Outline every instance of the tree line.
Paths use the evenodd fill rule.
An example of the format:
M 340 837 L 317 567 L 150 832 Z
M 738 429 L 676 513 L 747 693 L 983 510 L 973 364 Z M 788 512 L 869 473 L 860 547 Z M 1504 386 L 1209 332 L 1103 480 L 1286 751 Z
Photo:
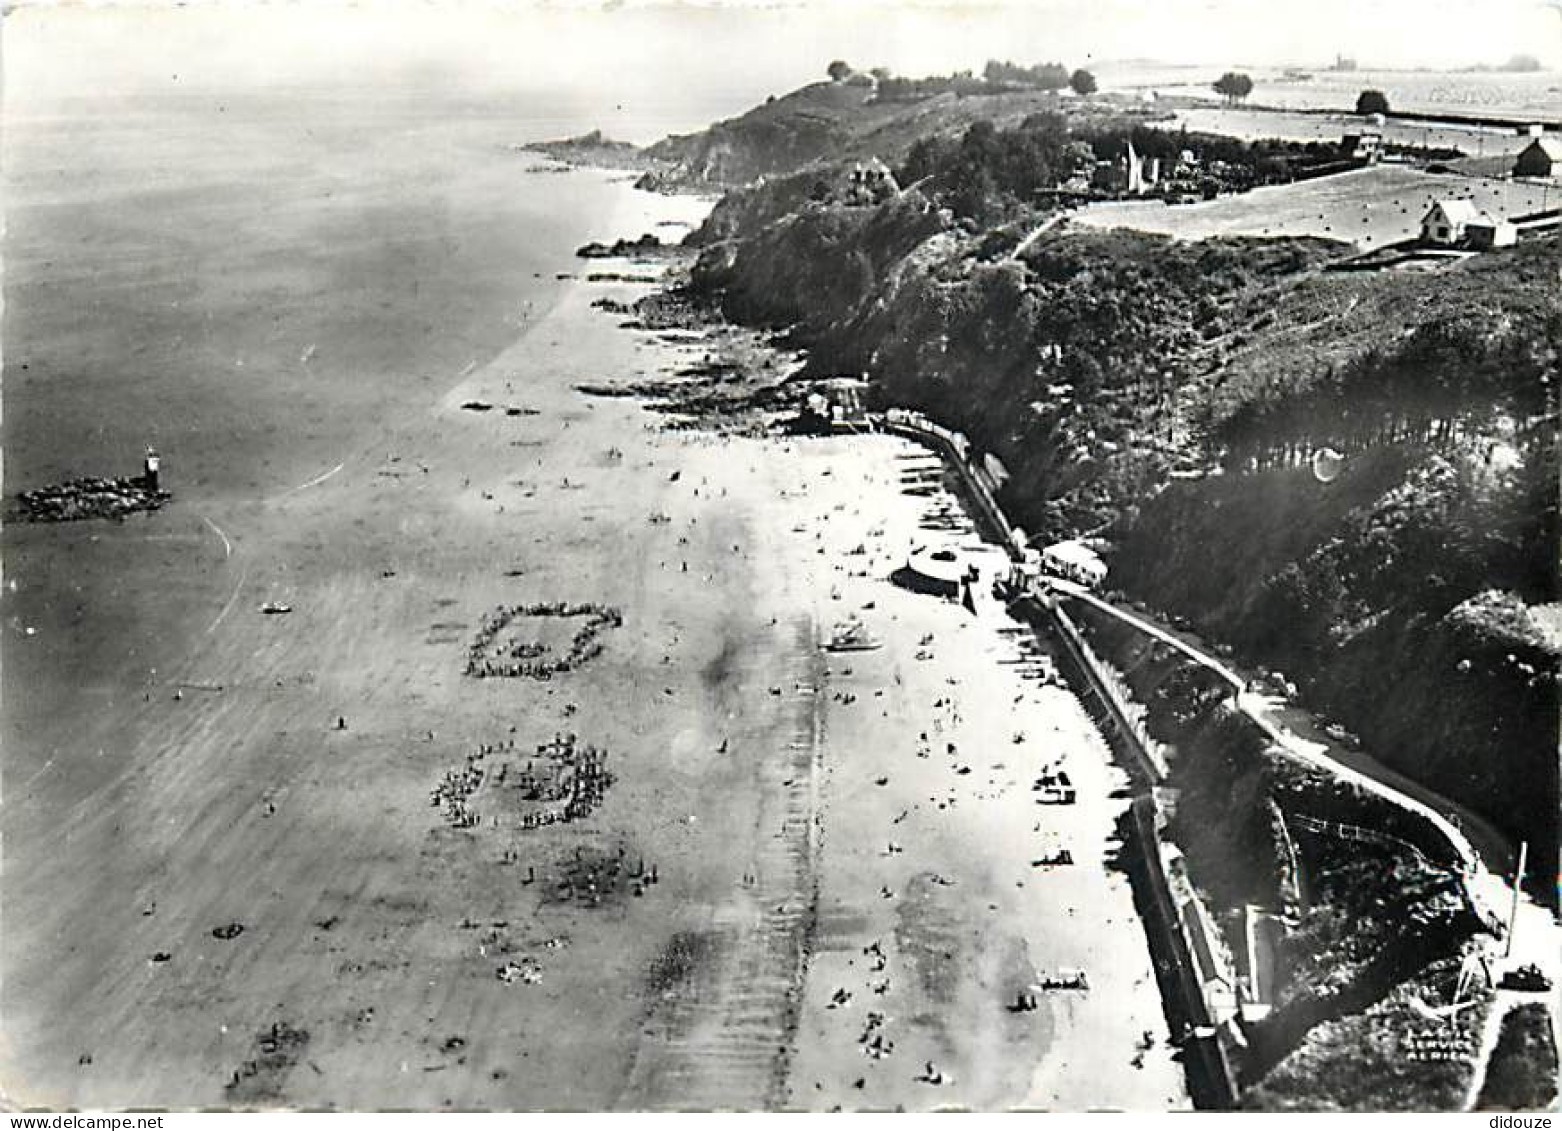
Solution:
M 1226 466 L 1263 468 L 1300 463 L 1324 446 L 1350 454 L 1378 446 L 1407 444 L 1448 452 L 1495 433 L 1500 423 L 1509 422 L 1515 441 L 1527 448 L 1555 427 L 1556 393 L 1547 375 L 1554 362 L 1535 341 L 1516 334 L 1496 336 L 1456 324 L 1434 323 L 1420 327 L 1392 350 L 1371 349 L 1349 365 L 1327 367 L 1300 387 L 1257 390 L 1208 430 L 1212 441 L 1225 452 Z
M 909 78 L 895 76 L 886 68 L 879 67 L 859 73 L 844 59 L 834 59 L 825 70 L 832 83 L 848 83 L 858 81 L 876 86 L 877 98 L 887 101 L 910 100 L 948 93 L 963 95 L 989 94 L 1024 89 L 1058 92 L 1068 88 L 1081 97 L 1098 92 L 1098 81 L 1092 73 L 1082 68 L 1070 69 L 1058 62 L 1045 62 L 1028 66 L 1007 61 L 989 60 L 978 78 L 971 70 L 958 71 L 948 76 Z
M 986 225 L 997 223 L 1019 208 L 1029 207 L 1040 191 L 1053 189 L 1077 173 L 1090 169 L 1096 161 L 1119 158 L 1131 142 L 1139 156 L 1160 158 L 1169 174 L 1183 152 L 1191 152 L 1214 189 L 1232 191 L 1290 180 L 1308 166 L 1342 159 L 1343 153 L 1336 142 L 1263 139 L 1248 141 L 1227 137 L 1161 129 L 1122 120 L 1073 124 L 1061 113 L 1046 111 L 1030 115 L 1017 127 L 1002 130 L 985 120 L 974 123 L 959 137 L 928 136 L 914 143 L 896 174 L 902 185 L 932 178 L 927 191 L 960 215 Z

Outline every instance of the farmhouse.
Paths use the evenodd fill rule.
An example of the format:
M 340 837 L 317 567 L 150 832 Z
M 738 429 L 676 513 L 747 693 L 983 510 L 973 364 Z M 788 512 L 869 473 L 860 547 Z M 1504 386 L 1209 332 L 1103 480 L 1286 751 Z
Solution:
M 1535 137 L 1516 157 L 1512 172 L 1515 177 L 1541 177 L 1548 178 L 1562 176 L 1562 138 L 1550 137 Z
M 1472 221 L 1477 220 L 1480 214 L 1472 203 L 1466 200 L 1441 199 L 1434 202 L 1421 221 L 1421 242 L 1452 246 L 1464 239 L 1466 226 Z

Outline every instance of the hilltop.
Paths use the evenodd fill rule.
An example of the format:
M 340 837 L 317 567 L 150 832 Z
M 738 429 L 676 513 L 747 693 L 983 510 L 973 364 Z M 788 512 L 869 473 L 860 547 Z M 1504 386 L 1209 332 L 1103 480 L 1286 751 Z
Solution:
M 1012 127 L 1035 113 L 1072 107 L 1073 113 L 1130 117 L 1137 122 L 1169 117 L 1129 101 L 1100 96 L 1083 103 L 1066 93 L 966 78 L 882 81 L 860 73 L 844 80 L 813 83 L 694 133 L 666 138 L 644 152 L 661 166 L 646 179 L 645 187 L 736 187 L 760 178 L 786 174 L 816 163 L 839 163 L 876 157 L 893 165 L 902 161 L 915 143 L 931 137 L 957 136 L 979 120 Z

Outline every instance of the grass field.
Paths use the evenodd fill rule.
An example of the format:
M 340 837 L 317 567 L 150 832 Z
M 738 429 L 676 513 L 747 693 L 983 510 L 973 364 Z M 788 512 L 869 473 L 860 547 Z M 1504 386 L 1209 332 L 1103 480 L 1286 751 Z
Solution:
M 1158 200 L 1097 203 L 1076 212 L 1072 222 L 1098 227 L 1132 228 L 1192 240 L 1220 236 L 1314 236 L 1337 240 L 1365 250 L 1416 236 L 1424 214 L 1435 199 L 1466 199 L 1495 215 L 1519 215 L 1562 202 L 1562 191 L 1531 183 L 1431 173 L 1400 165 L 1382 165 L 1337 175 L 1264 188 L 1188 205 L 1169 206 Z
M 1179 108 L 1175 119 L 1161 124 L 1164 128 L 1209 132 L 1246 139 L 1279 138 L 1303 141 L 1337 141 L 1346 133 L 1358 133 L 1369 126 L 1360 116 L 1347 113 L 1310 113 L 1273 109 L 1212 106 Z M 1469 126 L 1398 121 L 1390 119 L 1381 127 L 1372 126 L 1391 144 L 1440 148 L 1457 148 L 1469 156 L 1489 156 L 1515 153 L 1528 142 L 1514 129 L 1478 128 Z

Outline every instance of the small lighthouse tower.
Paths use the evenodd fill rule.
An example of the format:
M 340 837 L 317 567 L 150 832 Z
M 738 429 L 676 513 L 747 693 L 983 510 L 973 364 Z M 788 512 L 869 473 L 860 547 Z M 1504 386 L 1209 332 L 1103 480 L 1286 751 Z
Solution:
M 160 489 L 160 469 L 161 457 L 155 448 L 148 447 L 144 459 L 144 468 L 143 481 L 147 490 L 156 494 Z

